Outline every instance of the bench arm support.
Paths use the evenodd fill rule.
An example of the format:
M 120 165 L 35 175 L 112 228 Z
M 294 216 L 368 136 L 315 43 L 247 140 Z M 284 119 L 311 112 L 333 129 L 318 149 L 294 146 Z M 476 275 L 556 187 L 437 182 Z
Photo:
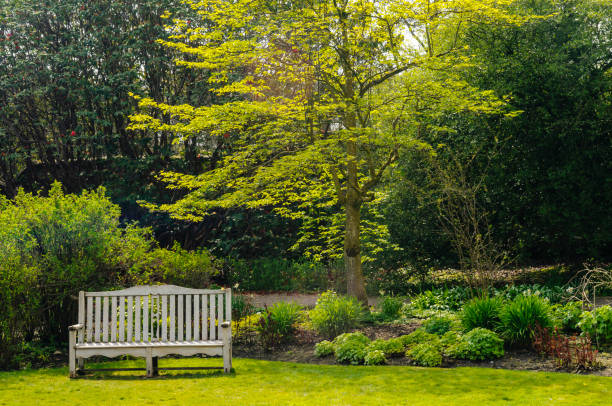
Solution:
M 77 324 L 69 326 L 69 331 L 75 331 L 80 330 L 84 328 L 84 325 L 82 324 Z

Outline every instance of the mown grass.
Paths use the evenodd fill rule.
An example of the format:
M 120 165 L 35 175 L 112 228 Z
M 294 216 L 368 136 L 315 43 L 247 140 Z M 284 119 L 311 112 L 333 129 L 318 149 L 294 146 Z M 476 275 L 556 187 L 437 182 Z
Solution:
M 608 405 L 612 403 L 612 378 L 553 373 L 499 370 L 484 368 L 457 368 L 453 369 L 398 367 L 359 367 L 300 364 L 242 359 L 234 359 L 235 372 L 226 376 L 216 371 L 162 371 L 162 376 L 152 379 L 144 379 L 141 372 L 100 372 L 73 380 L 68 379 L 66 368 L 43 369 L 0 373 L 0 405 L 132 404 L 277 405 L 552 405 Z M 220 365 L 219 359 L 161 359 L 160 366 L 191 366 Z M 92 364 L 91 367 L 132 367 L 143 366 L 143 362 L 139 360 Z

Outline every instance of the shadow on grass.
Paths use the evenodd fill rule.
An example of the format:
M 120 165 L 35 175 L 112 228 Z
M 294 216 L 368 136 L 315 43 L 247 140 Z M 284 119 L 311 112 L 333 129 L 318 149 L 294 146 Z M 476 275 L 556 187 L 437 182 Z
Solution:
M 188 379 L 207 379 L 224 377 L 229 378 L 235 378 L 236 374 L 233 368 L 231 374 L 226 374 L 222 371 L 218 371 L 196 372 L 192 371 L 181 373 L 164 374 L 162 370 L 157 377 L 148 378 L 144 375 L 131 374 L 129 375 L 119 375 L 118 372 L 106 371 L 96 372 L 95 368 L 92 368 L 82 375 L 80 375 L 74 380 L 106 380 L 129 381 L 146 381 Z

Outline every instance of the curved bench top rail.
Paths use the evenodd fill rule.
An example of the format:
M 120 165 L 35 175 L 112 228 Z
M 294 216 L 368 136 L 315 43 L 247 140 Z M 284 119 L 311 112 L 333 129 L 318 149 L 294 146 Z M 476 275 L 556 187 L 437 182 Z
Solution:
M 125 289 L 112 291 L 90 292 L 84 292 L 86 297 L 122 296 L 151 295 L 170 295 L 193 294 L 221 294 L 228 293 L 230 289 L 220 289 L 216 290 L 206 289 L 196 289 L 186 288 L 174 285 L 144 285 L 140 286 L 136 286 Z

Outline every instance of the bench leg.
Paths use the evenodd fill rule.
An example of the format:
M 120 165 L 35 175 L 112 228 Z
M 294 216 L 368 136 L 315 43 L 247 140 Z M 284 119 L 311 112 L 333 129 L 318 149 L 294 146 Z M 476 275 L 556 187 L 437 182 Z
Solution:
M 158 362 L 158 358 L 160 357 L 152 357 L 152 361 L 153 375 L 155 376 L 159 376 Z
M 224 373 L 229 373 L 231 372 L 232 364 L 231 343 L 226 342 L 223 347 L 223 355 Z
M 84 358 L 79 357 L 78 359 L 77 357 L 77 362 L 78 368 L 77 373 L 78 371 L 79 370 L 83 370 L 84 368 Z
M 69 333 L 69 374 L 70 378 L 74 378 L 77 376 L 76 369 L 76 336 L 77 332 L 74 330 L 70 330 Z
M 151 348 L 147 348 L 146 351 L 146 377 L 150 377 L 149 378 L 154 376 L 153 361 L 152 352 Z

